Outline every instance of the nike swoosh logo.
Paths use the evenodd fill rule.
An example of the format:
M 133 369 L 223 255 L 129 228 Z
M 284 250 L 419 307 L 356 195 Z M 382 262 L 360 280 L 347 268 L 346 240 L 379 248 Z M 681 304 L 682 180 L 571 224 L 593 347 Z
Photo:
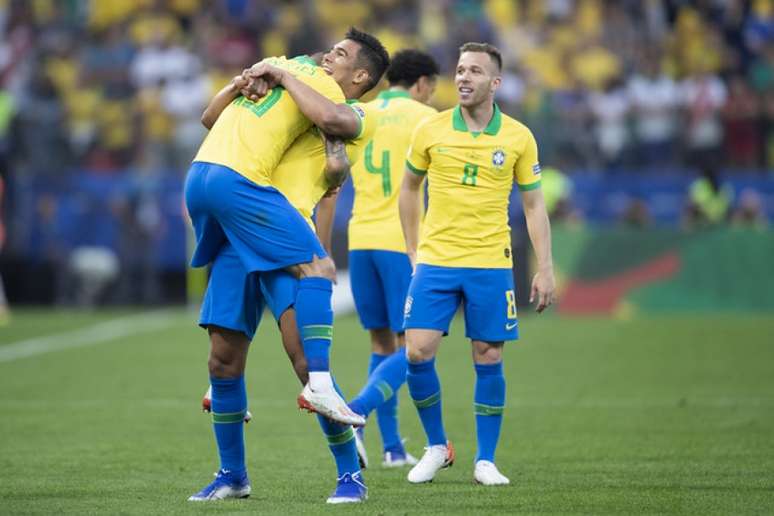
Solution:
M 507 329 L 505 330 L 510 330 L 516 327 L 517 323 L 518 322 L 515 322 L 511 324 L 506 323 L 505 328 Z

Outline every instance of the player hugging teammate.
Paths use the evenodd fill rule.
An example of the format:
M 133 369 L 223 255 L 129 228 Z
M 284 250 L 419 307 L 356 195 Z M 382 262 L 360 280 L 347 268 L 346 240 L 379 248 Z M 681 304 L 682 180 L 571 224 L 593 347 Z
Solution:
M 210 331 L 211 410 L 221 464 L 217 478 L 190 500 L 210 500 L 250 495 L 244 456 L 243 422 L 248 411 L 243 377 L 248 347 L 266 303 L 279 323 L 283 342 L 303 385 L 298 405 L 318 413 L 340 476 L 328 503 L 360 502 L 368 495 L 358 462 L 353 425 L 361 426 L 370 412 L 376 409 L 384 452 L 384 467 L 414 466 L 407 475 L 411 483 L 427 482 L 454 461 L 454 450 L 445 433 L 441 413 L 441 391 L 434 356 L 460 303 L 464 308 L 467 337 L 471 339 L 476 376 L 475 401 L 478 447 L 473 478 L 486 486 L 509 483 L 493 463 L 506 399 L 502 362 L 503 342 L 518 338 L 507 203 L 514 183 L 518 185 L 538 266 L 530 291 L 540 313 L 552 302 L 554 285 L 548 220 L 540 187 L 540 169 L 534 137 L 526 127 L 501 112 L 494 102 L 502 65 L 499 50 L 485 43 L 463 44 L 455 76 L 460 104 L 439 114 L 427 106 L 439 70 L 430 56 L 416 51 L 397 52 L 387 75 L 391 87 L 366 105 L 354 101 L 377 84 L 390 59 L 378 39 L 353 29 L 318 62 L 309 57 L 264 59 L 215 96 L 202 119 L 211 129 L 186 179 L 186 202 L 198 236 L 193 265 L 213 265 L 199 323 Z M 328 255 L 335 192 L 351 168 L 357 197 L 350 226 L 350 258 L 353 292 L 361 322 L 370 333 L 372 352 L 368 384 L 347 406 L 329 372 L 329 349 L 332 339 L 331 283 L 336 271 Z M 398 430 L 395 394 L 406 380 L 429 443 L 419 463 L 405 450 Z M 429 178 L 429 208 L 423 217 L 421 186 Z M 361 465 L 368 463 L 361 441 Z M 310 219 L 317 204 L 316 226 Z

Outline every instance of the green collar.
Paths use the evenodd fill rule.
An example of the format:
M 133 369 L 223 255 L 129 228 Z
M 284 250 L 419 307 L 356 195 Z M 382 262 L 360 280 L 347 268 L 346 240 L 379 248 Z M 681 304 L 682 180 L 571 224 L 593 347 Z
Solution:
M 502 121 L 502 116 L 498 105 L 494 102 L 494 110 L 493 115 L 489 123 L 483 131 L 484 134 L 491 135 L 496 135 L 500 129 Z M 460 105 L 457 105 L 454 109 L 452 118 L 454 131 L 469 132 L 467 125 L 461 113 Z M 481 134 L 477 132 L 471 132 L 475 136 Z
M 293 61 L 300 62 L 298 63 L 314 66 L 319 66 L 310 56 L 306 55 L 300 55 L 290 59 Z
M 396 98 L 411 98 L 409 92 L 404 90 L 384 90 L 377 95 L 377 98 L 385 100 L 388 100 Z

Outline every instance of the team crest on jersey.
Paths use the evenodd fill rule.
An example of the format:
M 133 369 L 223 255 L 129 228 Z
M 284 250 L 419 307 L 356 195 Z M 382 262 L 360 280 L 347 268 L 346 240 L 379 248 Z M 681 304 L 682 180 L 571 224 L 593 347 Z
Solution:
M 364 118 L 365 116 L 365 111 L 361 108 L 358 106 L 354 105 L 350 107 L 352 107 L 360 117 L 360 118 Z
M 504 151 L 502 149 L 498 149 L 493 152 L 492 157 L 492 163 L 495 168 L 500 168 L 504 165 L 506 158 Z

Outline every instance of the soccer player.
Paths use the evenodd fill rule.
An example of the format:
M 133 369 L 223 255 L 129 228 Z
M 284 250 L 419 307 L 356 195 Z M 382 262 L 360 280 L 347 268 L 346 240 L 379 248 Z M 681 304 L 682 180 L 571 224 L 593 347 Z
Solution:
M 375 132 L 377 119 L 367 105 L 353 104 L 356 114 L 361 117 L 361 134 L 344 145 L 343 140 L 327 137 L 314 127 L 299 137 L 290 147 L 271 176 L 273 184 L 304 217 L 310 227 L 315 228 L 324 248 L 330 253 L 331 226 L 335 208 L 335 195 L 325 195 L 330 184 L 339 185 L 349 172 L 349 160 L 356 162 L 362 154 L 363 149 Z M 253 292 L 257 290 L 256 283 L 279 325 L 284 346 L 290 357 L 297 375 L 303 386 L 308 382 L 307 364 L 301 345 L 293 306 L 299 281 L 287 271 L 279 270 L 260 273 L 252 276 L 243 271 L 241 277 L 231 278 L 234 284 L 250 284 Z M 332 422 L 318 415 L 319 422 L 328 440 L 337 465 L 338 479 L 336 490 L 327 503 L 359 502 L 365 498 L 367 491 L 362 477 L 354 444 L 354 435 L 351 427 Z M 204 124 L 209 130 L 225 107 L 242 93 L 249 95 L 247 77 L 238 76 L 211 101 L 202 118 Z M 363 88 L 347 86 L 345 82 L 344 91 L 346 97 L 359 96 Z M 209 390 L 203 401 L 205 410 L 210 410 Z M 316 205 L 316 225 L 312 220 L 312 215 Z M 321 55 L 311 59 L 319 59 Z
M 508 214 L 509 198 L 514 181 L 520 189 L 530 238 L 537 257 L 538 269 L 532 283 L 530 300 L 538 299 L 537 312 L 542 312 L 552 301 L 554 286 L 549 223 L 540 186 L 540 170 L 535 139 L 527 127 L 502 113 L 493 98 L 501 80 L 501 54 L 493 45 L 468 42 L 461 47 L 455 78 L 460 103 L 454 108 L 430 117 L 418 126 L 412 138 L 399 199 L 400 216 L 409 257 L 416 266 L 406 302 L 405 321 L 408 363 L 407 384 L 429 442 L 419 463 L 408 472 L 409 483 L 431 482 L 440 469 L 452 465 L 455 453 L 445 434 L 441 409 L 441 389 L 434 363 L 436 352 L 460 303 L 464 306 L 466 336 L 471 339 L 476 378 L 474 406 L 478 451 L 475 461 L 474 480 L 485 485 L 509 484 L 509 479 L 500 473 L 494 463 L 505 401 L 505 382 L 502 366 L 503 342 L 518 338 Z M 419 239 L 420 187 L 428 177 L 429 206 Z
M 438 111 L 426 105 L 434 92 L 439 67 L 431 56 L 418 50 L 403 50 L 394 55 L 386 74 L 390 87 L 368 104 L 380 119 L 376 133 L 366 147 L 364 158 L 352 166 L 352 176 L 355 192 L 353 211 L 349 226 L 349 264 L 353 297 L 361 323 L 370 332 L 371 350 L 367 384 L 349 404 L 352 410 L 366 418 L 375 408 L 383 445 L 383 467 L 397 467 L 416 464 L 416 459 L 406 452 L 398 429 L 397 412 L 397 392 L 405 381 L 407 364 L 403 336 L 403 310 L 412 270 L 406 251 L 398 213 L 398 192 L 405 168 L 404 161 L 413 131 L 419 122 Z M 358 429 L 358 449 L 363 466 L 368 463 L 361 435 Z
M 233 278 L 244 278 L 245 273 L 288 268 L 301 277 L 294 305 L 310 371 L 308 383 L 301 395 L 308 404 L 329 417 L 348 423 L 362 424 L 364 420 L 351 412 L 336 392 L 328 368 L 328 355 L 332 334 L 331 296 L 335 267 L 305 219 L 272 184 L 271 175 L 292 142 L 310 128 L 312 124 L 284 88 L 272 88 L 265 98 L 239 97 L 225 108 L 215 123 L 196 157 L 186 179 L 186 204 L 197 234 L 197 245 L 192 262 L 195 267 L 213 263 L 212 273 L 203 305 L 200 324 L 208 329 L 211 342 L 209 366 L 211 379 L 213 423 L 221 461 L 221 468 L 214 481 L 189 499 L 204 500 L 249 496 L 250 488 L 244 458 L 243 420 L 247 404 L 243 377 L 248 346 L 260 317 L 260 295 L 252 282 L 235 283 Z M 327 133 L 347 138 L 355 137 L 360 133 L 361 119 L 343 101 L 342 88 L 358 86 L 367 91 L 377 83 L 387 62 L 380 43 L 370 35 L 352 29 L 331 53 L 335 53 L 323 69 L 307 59 L 269 58 L 272 68 L 292 73 L 315 94 L 313 105 L 319 106 L 322 98 L 323 127 Z

